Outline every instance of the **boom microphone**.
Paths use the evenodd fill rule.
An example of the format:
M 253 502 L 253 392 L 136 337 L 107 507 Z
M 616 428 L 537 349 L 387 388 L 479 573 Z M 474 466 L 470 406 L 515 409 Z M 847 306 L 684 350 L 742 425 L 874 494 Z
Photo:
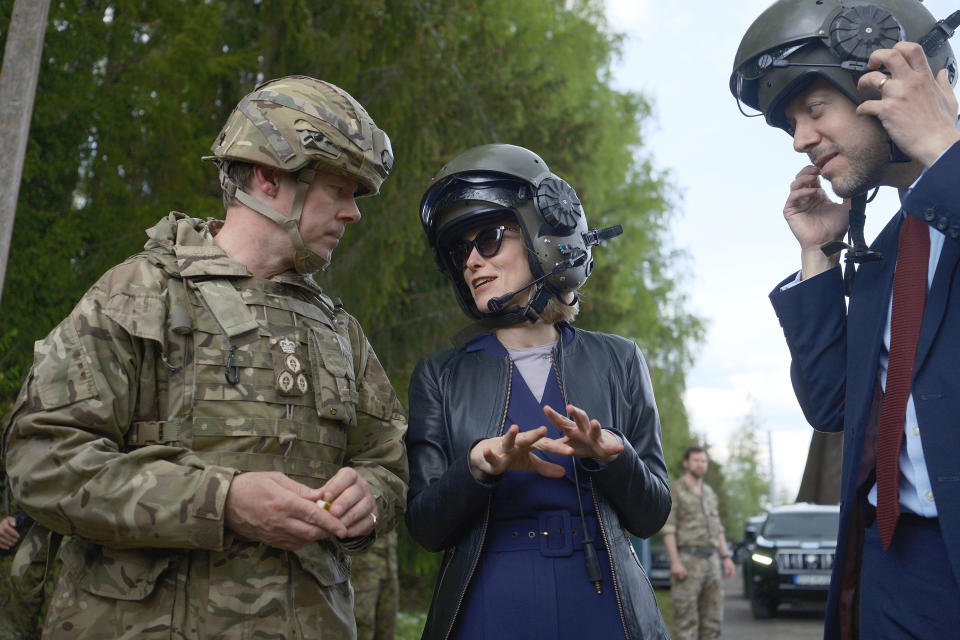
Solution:
M 553 275 L 553 271 L 532 281 L 519 289 L 501 296 L 490 299 L 487 304 L 488 310 L 493 313 L 499 313 L 505 304 L 516 295 L 537 284 L 552 275 Z

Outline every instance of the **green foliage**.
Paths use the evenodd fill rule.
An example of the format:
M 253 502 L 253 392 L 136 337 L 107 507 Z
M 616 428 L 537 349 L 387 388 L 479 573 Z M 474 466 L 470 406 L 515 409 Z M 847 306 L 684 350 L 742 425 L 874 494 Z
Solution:
M 667 238 L 667 217 L 678 197 L 644 150 L 643 131 L 652 107 L 643 95 L 612 90 L 609 69 L 621 41 L 604 22 L 601 0 L 526 0 L 520 12 L 514 0 L 169 0 L 60 0 L 52 5 L 0 318 L 0 406 L 8 406 L 32 358 L 32 342 L 47 333 L 103 271 L 141 248 L 144 230 L 172 208 L 203 217 L 221 215 L 215 169 L 200 162 L 233 106 L 260 79 L 296 73 L 318 76 L 348 89 L 392 137 L 398 164 L 379 197 L 360 201 L 364 220 L 349 231 L 322 281 L 360 319 L 403 400 L 413 367 L 422 355 L 448 344 L 448 337 L 467 322 L 428 250 L 417 218 L 420 196 L 445 161 L 466 148 L 495 140 L 523 145 L 536 151 L 578 190 L 592 226 L 622 223 L 626 233 L 595 251 L 597 267 L 584 292 L 580 326 L 626 335 L 637 341 L 648 358 L 658 398 L 666 451 L 679 452 L 691 440 L 682 395 L 694 345 L 703 337 L 702 321 L 690 314 L 678 283 L 683 263 Z M 405 567 L 431 579 L 437 559 L 416 549 L 407 539 L 400 547 Z M 7 25 L 12 3 L 0 3 L 0 20 Z
M 735 540 L 739 538 L 748 517 L 762 513 L 769 500 L 769 479 L 766 471 L 757 461 L 763 459 L 760 440 L 760 424 L 755 412 L 752 411 L 745 416 L 742 424 L 731 437 L 729 444 L 729 458 L 724 466 L 725 484 L 725 508 L 722 513 L 723 523 L 729 539 Z
M 396 621 L 396 640 L 418 640 L 422 635 L 426 621 L 426 610 L 415 612 L 406 612 L 402 611 L 398 613 Z

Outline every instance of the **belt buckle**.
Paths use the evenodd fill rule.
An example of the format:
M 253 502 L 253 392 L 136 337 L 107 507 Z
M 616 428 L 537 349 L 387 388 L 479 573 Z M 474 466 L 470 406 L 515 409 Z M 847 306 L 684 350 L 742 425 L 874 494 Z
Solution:
M 537 534 L 540 540 L 540 550 L 542 555 L 546 557 L 564 557 L 572 555 L 573 551 L 572 524 L 570 513 L 566 510 L 546 510 L 538 512 L 538 529 Z

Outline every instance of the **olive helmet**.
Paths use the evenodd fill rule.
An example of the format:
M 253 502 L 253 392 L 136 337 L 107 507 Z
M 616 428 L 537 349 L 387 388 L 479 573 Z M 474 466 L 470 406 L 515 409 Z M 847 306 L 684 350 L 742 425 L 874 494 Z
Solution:
M 960 11 L 939 23 L 919 0 L 778 0 L 761 14 L 748 29 L 736 54 L 729 86 L 736 100 L 763 114 L 768 124 L 793 134 L 784 114 L 785 107 L 815 80 L 821 78 L 829 82 L 856 104 L 879 97 L 879 93 L 873 89 L 861 93 L 857 88 L 859 77 L 865 72 L 869 57 L 876 49 L 889 48 L 902 40 L 922 43 L 934 75 L 946 67 L 951 85 L 956 83 L 957 64 L 947 40 L 960 21 Z
M 355 197 L 376 195 L 393 166 L 394 159 L 389 136 L 376 125 L 365 109 L 346 91 L 330 83 L 303 75 L 293 75 L 262 82 L 238 103 L 211 146 L 213 155 L 202 158 L 219 165 L 221 185 L 226 193 L 287 229 L 296 250 L 295 267 L 300 273 L 310 273 L 326 266 L 328 261 L 304 246 L 298 228 L 306 190 L 313 181 L 318 170 L 345 176 L 357 182 Z M 298 181 L 298 190 L 289 218 L 251 197 L 230 179 L 227 170 L 231 160 L 261 165 L 294 174 Z
M 564 180 L 551 172 L 544 160 L 528 149 L 510 144 L 488 144 L 472 148 L 458 155 L 444 165 L 432 180 L 421 201 L 420 218 L 430 246 L 441 271 L 451 279 L 460 305 L 470 317 L 484 319 L 499 314 L 517 314 L 518 309 L 501 309 L 503 302 L 496 299 L 490 302 L 488 312 L 478 309 L 463 276 L 463 269 L 453 249 L 467 230 L 508 218 L 515 220 L 524 238 L 533 280 L 528 286 L 537 286 L 521 315 L 534 322 L 552 296 L 563 302 L 584 284 L 593 269 L 592 246 L 621 232 L 619 227 L 589 231 L 582 205 L 574 189 Z

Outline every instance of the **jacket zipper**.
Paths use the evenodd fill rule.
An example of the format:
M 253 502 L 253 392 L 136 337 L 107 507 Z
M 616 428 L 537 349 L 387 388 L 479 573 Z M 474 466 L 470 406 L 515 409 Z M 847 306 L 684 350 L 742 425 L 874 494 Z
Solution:
M 471 580 L 476 570 L 482 550 L 491 511 L 492 495 L 488 500 L 484 516 L 480 539 L 473 560 L 470 571 L 458 598 L 457 604 L 449 626 L 444 636 L 444 640 L 448 640 L 455 625 L 456 619 L 461 609 L 465 594 Z M 507 356 L 508 367 L 507 386 L 507 393 L 504 403 L 498 435 L 502 436 L 504 431 L 512 388 L 512 368 L 509 357 Z
M 590 492 L 594 507 L 596 517 L 604 544 L 607 551 L 614 591 L 621 623 L 626 639 L 630 640 L 630 635 L 626 623 L 613 560 L 613 550 L 609 542 L 603 517 L 591 478 L 590 483 Z M 567 396 L 563 373 L 562 342 L 562 336 L 555 350 L 556 373 L 564 402 L 564 409 L 567 402 Z M 575 491 L 581 491 L 579 484 Z

